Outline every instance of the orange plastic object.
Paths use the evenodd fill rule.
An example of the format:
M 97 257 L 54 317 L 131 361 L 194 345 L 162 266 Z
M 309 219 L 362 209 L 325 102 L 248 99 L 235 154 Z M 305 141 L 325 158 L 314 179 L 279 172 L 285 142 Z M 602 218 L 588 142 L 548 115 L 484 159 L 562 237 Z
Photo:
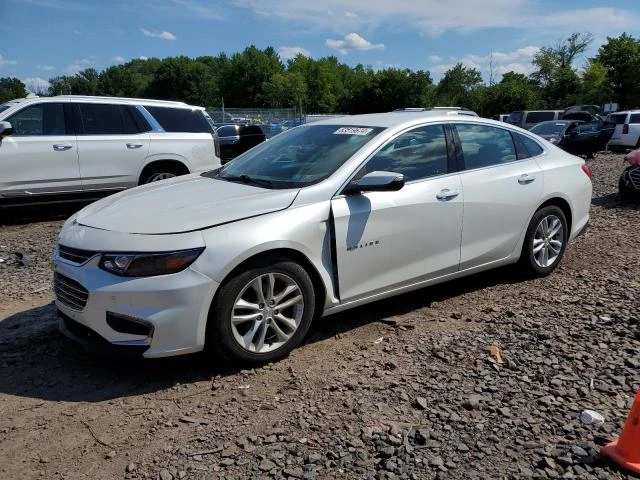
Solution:
M 636 395 L 631 411 L 620 435 L 618 439 L 603 447 L 600 453 L 624 468 L 633 472 L 640 474 L 640 388 Z

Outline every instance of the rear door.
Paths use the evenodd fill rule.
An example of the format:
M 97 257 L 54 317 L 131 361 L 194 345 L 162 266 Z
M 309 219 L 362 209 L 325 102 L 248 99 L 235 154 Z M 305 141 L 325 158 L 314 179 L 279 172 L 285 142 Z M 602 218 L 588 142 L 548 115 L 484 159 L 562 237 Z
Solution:
M 76 192 L 82 190 L 78 161 L 78 147 L 76 137 L 72 127 L 69 102 L 43 102 L 29 105 L 5 119 L 13 125 L 13 134 L 3 139 L 0 145 L 0 196 L 32 196 L 48 194 L 58 194 Z
M 80 170 L 84 190 L 114 190 L 132 187 L 138 185 L 138 175 L 149 150 L 149 133 L 141 132 L 130 109 L 125 105 L 101 103 L 73 103 L 74 117 L 78 133 L 78 146 Z
M 624 125 L 626 122 L 628 114 L 626 113 L 619 114 L 611 114 L 608 119 L 615 124 L 615 128 L 611 138 L 611 140 L 620 141 L 621 139 Z
M 460 177 L 455 171 L 453 159 L 447 152 L 453 149 L 452 140 L 448 143 L 444 125 L 429 125 L 414 128 L 392 139 L 367 161 L 366 165 L 356 174 L 356 179 L 371 171 L 386 171 L 404 174 L 406 185 L 397 192 L 371 192 L 355 195 L 337 195 L 332 201 L 340 297 L 343 302 L 458 271 L 462 225 L 463 199 Z
M 523 235 L 531 215 L 541 198 L 543 191 L 543 174 L 534 157 L 543 153 L 543 149 L 531 138 L 499 127 L 490 125 L 455 123 L 456 130 L 462 156 L 461 178 L 464 195 L 464 213 L 460 267 L 463 270 L 501 260 L 510 255 Z

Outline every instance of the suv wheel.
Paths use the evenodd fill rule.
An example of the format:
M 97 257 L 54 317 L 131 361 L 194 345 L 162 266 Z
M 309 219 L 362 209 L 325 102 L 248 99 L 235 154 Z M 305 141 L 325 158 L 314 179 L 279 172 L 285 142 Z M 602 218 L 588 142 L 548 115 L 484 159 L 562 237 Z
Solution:
M 141 184 L 145 184 L 154 182 L 171 178 L 172 178 L 178 175 L 172 172 L 150 172 L 143 180 L 142 178 Z
M 551 273 L 559 264 L 563 256 L 569 236 L 566 218 L 563 211 L 558 206 L 550 205 L 537 211 L 531 220 L 525 237 L 521 259 L 521 264 L 526 273 L 535 276 L 545 276 Z
M 283 357 L 302 342 L 311 324 L 315 310 L 315 296 L 312 282 L 307 272 L 301 265 L 289 260 L 281 260 L 267 266 L 257 266 L 238 273 L 221 286 L 209 323 L 207 333 L 207 345 L 209 349 L 218 353 L 227 360 L 248 364 L 261 364 Z
M 621 175 L 619 181 L 619 191 L 621 198 L 623 202 L 628 202 L 640 197 L 639 193 L 629 185 L 630 181 L 628 178 L 630 170 L 637 167 L 628 167 Z

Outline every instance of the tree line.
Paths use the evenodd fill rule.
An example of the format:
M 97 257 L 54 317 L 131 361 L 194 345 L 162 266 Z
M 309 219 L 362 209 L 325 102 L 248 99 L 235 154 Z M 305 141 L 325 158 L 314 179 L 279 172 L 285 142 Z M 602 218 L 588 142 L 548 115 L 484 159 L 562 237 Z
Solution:
M 623 108 L 640 107 L 640 40 L 626 34 L 608 38 L 593 58 L 588 58 L 583 68 L 576 68 L 575 60 L 588 49 L 593 40 L 591 34 L 575 33 L 553 45 L 541 48 L 532 60 L 533 73 L 529 75 L 513 72 L 506 72 L 499 82 L 494 82 L 494 71 L 489 71 L 489 81 L 485 82 L 480 71 L 459 63 L 448 70 L 438 82 L 434 82 L 429 71 L 394 68 L 377 69 L 359 64 L 354 67 L 342 63 L 334 56 L 314 59 L 300 55 L 284 63 L 272 47 L 262 50 L 252 46 L 230 56 L 223 53 L 216 56 L 135 59 L 123 64 L 111 66 L 100 72 L 90 67 L 74 75 L 57 76 L 49 80 L 50 85 L 47 91 L 37 93 L 47 95 L 67 94 L 136 97 L 175 100 L 208 107 L 220 107 L 223 103 L 228 107 L 298 108 L 307 113 L 347 112 L 352 114 L 387 111 L 403 107 L 433 106 L 438 105 L 467 107 L 485 116 L 522 109 L 557 109 L 576 104 L 602 104 L 613 101 Z M 0 78 L 0 102 L 27 95 L 25 85 L 17 78 Z

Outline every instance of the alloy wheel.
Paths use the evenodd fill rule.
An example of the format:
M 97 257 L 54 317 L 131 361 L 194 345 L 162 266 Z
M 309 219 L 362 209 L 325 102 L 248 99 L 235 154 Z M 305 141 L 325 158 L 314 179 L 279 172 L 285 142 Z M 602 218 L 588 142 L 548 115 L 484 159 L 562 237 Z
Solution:
M 149 176 L 146 182 L 146 183 L 150 183 L 175 177 L 176 175 L 172 173 L 165 172 L 163 173 L 155 173 Z
M 534 235 L 532 251 L 535 262 L 540 267 L 547 268 L 553 265 L 558 259 L 562 251 L 564 239 L 564 229 L 561 220 L 555 215 L 549 215 L 542 218 L 537 227 Z
M 290 340 L 300 325 L 304 314 L 304 300 L 301 288 L 295 280 L 289 276 L 281 273 L 265 273 L 249 281 L 242 289 L 237 297 L 233 306 L 230 321 L 234 340 L 244 349 L 253 353 L 266 353 L 280 348 Z

